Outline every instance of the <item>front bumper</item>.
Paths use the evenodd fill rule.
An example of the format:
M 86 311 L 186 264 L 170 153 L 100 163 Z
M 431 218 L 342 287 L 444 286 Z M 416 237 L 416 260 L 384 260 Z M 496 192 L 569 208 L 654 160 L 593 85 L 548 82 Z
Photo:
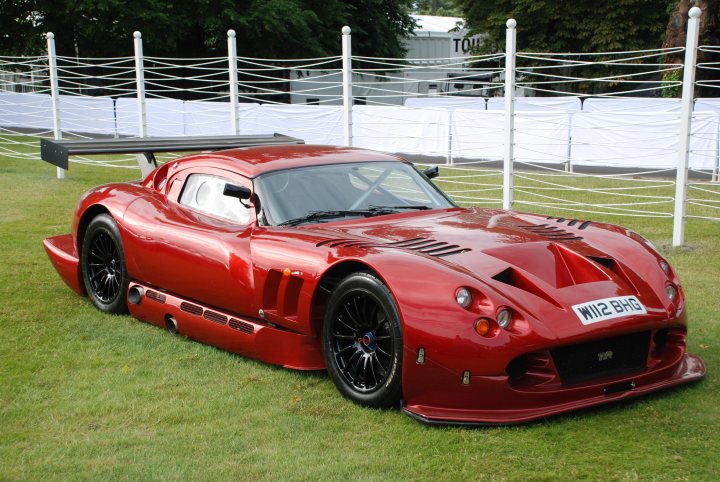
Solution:
M 435 390 L 439 387 L 409 400 L 402 411 L 423 423 L 449 425 L 475 425 L 516 424 L 606 403 L 632 398 L 674 386 L 699 380 L 705 375 L 705 367 L 701 358 L 684 353 L 675 363 L 642 372 L 603 378 L 580 384 L 549 389 L 534 389 L 513 387 L 505 376 L 491 377 L 471 377 L 470 384 L 443 387 L 442 393 Z M 443 373 L 436 373 L 447 378 L 447 372 L 442 366 L 426 367 Z
M 72 235 L 66 234 L 43 239 L 43 244 L 48 256 L 56 270 L 66 284 L 74 291 L 82 296 L 86 295 L 80 273 L 78 256 L 76 252 Z

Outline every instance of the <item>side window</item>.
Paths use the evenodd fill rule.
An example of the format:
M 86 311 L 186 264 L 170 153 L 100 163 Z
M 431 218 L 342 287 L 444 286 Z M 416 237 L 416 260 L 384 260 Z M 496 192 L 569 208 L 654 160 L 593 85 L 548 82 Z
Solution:
M 210 215 L 226 219 L 241 224 L 246 224 L 250 218 L 249 209 L 241 204 L 237 198 L 225 196 L 223 192 L 225 184 L 230 181 L 222 177 L 205 174 L 191 174 L 186 180 L 179 202 L 188 207 Z

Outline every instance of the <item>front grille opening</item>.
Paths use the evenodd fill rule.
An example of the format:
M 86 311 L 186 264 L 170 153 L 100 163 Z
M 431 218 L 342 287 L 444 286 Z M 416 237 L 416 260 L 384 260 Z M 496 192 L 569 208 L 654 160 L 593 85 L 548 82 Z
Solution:
M 651 357 L 657 359 L 662 359 L 680 354 L 684 351 L 686 343 L 686 333 L 684 329 L 679 327 L 671 327 L 658 330 L 652 337 L 653 346 L 652 348 Z
M 650 342 L 650 331 L 637 333 L 558 348 L 551 350 L 551 354 L 561 380 L 563 384 L 568 385 L 606 376 L 614 375 L 646 369 Z
M 654 352 L 657 353 L 662 352 L 666 345 L 667 341 L 668 333 L 669 329 L 665 328 L 667 329 L 662 329 L 657 331 L 653 337 L 654 347 L 655 345 Z
M 524 355 L 513 360 L 507 365 L 506 370 L 511 382 L 516 381 L 523 377 L 527 373 L 528 367 L 527 357 Z

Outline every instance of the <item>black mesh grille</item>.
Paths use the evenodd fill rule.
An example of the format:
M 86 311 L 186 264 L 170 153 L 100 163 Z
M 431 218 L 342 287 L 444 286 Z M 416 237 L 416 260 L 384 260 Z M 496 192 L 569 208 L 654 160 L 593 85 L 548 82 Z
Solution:
M 552 357 L 563 384 L 571 384 L 595 378 L 643 369 L 646 367 L 650 337 L 650 332 L 641 332 L 634 334 L 594 341 L 581 344 L 557 348 L 551 350 Z

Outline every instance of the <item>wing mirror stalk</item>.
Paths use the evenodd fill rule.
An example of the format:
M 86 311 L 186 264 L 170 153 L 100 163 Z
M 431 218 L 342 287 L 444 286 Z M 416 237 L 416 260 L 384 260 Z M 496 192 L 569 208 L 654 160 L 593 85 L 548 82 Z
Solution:
M 423 170 L 422 172 L 428 179 L 432 179 L 439 176 L 439 167 L 437 166 L 433 166 Z
M 240 200 L 241 204 L 246 207 L 250 207 L 248 202 L 247 202 L 250 198 L 252 193 L 250 189 L 244 186 L 227 183 L 224 185 L 223 195 L 236 198 Z

